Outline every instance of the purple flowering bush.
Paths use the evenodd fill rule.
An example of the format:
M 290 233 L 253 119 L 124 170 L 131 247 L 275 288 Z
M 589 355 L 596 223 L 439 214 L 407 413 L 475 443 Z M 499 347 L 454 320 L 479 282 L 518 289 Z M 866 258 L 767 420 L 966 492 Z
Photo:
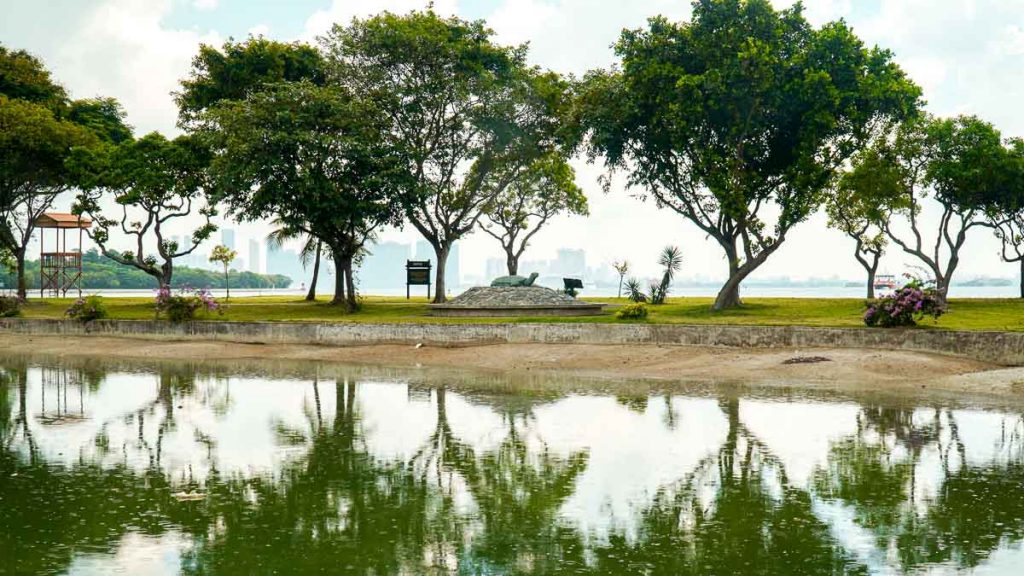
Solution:
M 937 320 L 945 311 L 944 307 L 940 305 L 936 291 L 931 283 L 907 276 L 911 280 L 900 289 L 873 302 L 869 302 L 863 317 L 865 324 L 870 327 L 894 327 L 913 326 L 926 317 L 931 317 Z
M 223 306 L 218 303 L 208 289 L 195 289 L 186 286 L 179 289 L 177 293 L 172 293 L 170 287 L 164 286 L 157 291 L 156 300 L 156 306 L 157 316 L 163 315 L 170 321 L 176 323 L 190 321 L 195 319 L 197 312 L 202 311 L 206 313 L 215 312 L 223 314 Z
M 65 315 L 70 318 L 79 322 L 86 323 L 99 319 L 108 318 L 108 313 L 103 298 L 97 295 L 92 295 L 82 298 L 80 298 L 65 311 Z

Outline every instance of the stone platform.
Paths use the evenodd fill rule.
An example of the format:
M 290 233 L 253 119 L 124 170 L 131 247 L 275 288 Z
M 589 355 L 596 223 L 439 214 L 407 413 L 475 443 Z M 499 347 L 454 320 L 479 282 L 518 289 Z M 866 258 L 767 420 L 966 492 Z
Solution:
M 561 292 L 546 287 L 533 286 L 529 287 L 473 287 L 447 303 L 430 305 L 431 316 L 463 317 L 542 316 L 587 316 L 601 314 L 605 305 L 577 300 Z

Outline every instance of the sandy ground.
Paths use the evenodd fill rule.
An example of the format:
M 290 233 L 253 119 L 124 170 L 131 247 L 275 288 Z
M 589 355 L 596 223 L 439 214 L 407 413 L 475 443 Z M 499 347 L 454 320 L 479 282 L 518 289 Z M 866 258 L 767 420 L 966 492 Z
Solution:
M 1018 396 L 1024 399 L 1024 368 L 1001 369 L 988 363 L 944 356 L 900 351 L 843 349 L 746 349 L 634 346 L 523 344 L 448 348 L 387 345 L 342 348 L 338 347 L 287 345 L 264 345 L 206 341 L 170 341 L 122 338 L 0 335 L 0 351 L 17 354 L 97 357 L 114 360 L 146 359 L 239 361 L 258 360 L 337 362 L 341 364 L 395 367 L 431 367 L 526 373 L 536 376 L 547 372 L 601 380 L 648 379 L 678 382 L 715 382 L 847 390 L 934 391 L 972 394 Z M 820 360 L 812 363 L 798 362 L 807 359 Z

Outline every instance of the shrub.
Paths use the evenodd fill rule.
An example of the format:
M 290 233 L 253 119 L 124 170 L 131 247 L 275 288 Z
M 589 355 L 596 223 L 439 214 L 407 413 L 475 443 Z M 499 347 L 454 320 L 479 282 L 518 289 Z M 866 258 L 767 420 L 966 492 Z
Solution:
M 934 286 L 921 280 L 912 278 L 906 285 L 890 294 L 874 302 L 869 302 L 863 318 L 866 325 L 872 327 L 890 327 L 913 326 L 924 317 L 929 316 L 937 320 L 945 311 L 944 307 L 940 305 Z
M 97 295 L 92 295 L 84 298 L 80 298 L 65 311 L 65 316 L 83 323 L 87 323 L 95 320 L 107 318 L 109 315 L 102 297 Z
M 635 278 L 630 278 L 626 283 L 627 298 L 634 303 L 642 303 L 647 301 L 647 296 L 642 290 L 640 282 Z
M 18 296 L 0 296 L 0 318 L 15 317 L 20 315 L 23 302 Z
M 648 308 L 646 304 L 641 302 L 637 302 L 623 306 L 616 311 L 615 316 L 618 319 L 645 319 L 648 315 Z
M 223 313 L 222 305 L 218 304 L 208 290 L 204 289 L 197 290 L 187 287 L 182 288 L 174 295 L 169 287 L 165 286 L 158 290 L 156 298 L 156 309 L 158 317 L 163 313 L 170 322 L 177 323 L 194 320 L 198 311 Z

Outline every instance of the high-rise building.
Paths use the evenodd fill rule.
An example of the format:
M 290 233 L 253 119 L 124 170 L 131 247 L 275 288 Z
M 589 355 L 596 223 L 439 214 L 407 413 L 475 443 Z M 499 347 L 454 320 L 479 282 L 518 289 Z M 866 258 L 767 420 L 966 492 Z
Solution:
M 585 251 L 581 249 L 570 249 L 562 248 L 557 251 L 556 259 L 552 264 L 552 271 L 563 276 L 582 278 L 586 273 L 586 262 Z
M 455 288 L 461 285 L 461 271 L 460 244 L 457 242 L 452 245 L 450 250 L 446 265 L 445 274 L 445 283 L 448 288 Z
M 293 286 L 300 286 L 305 280 L 306 274 L 301 262 L 299 254 L 292 250 L 287 250 L 276 245 L 272 241 L 267 241 L 265 245 L 266 261 L 266 274 L 279 274 L 287 276 L 292 279 Z
M 445 276 L 445 283 L 447 288 L 453 288 L 458 287 L 461 283 L 461 272 L 459 242 L 452 244 L 446 263 Z M 418 240 L 415 246 L 414 260 L 430 260 L 435 271 L 437 266 L 435 251 L 430 243 L 424 240 Z
M 493 257 L 486 260 L 486 279 L 491 280 L 498 277 L 507 275 L 507 264 L 505 260 L 506 259 Z
M 235 230 L 231 228 L 221 228 L 221 244 L 225 246 L 230 249 L 235 250 Z
M 391 242 L 382 242 L 370 246 L 358 272 L 360 287 L 365 289 L 400 288 L 405 285 L 405 265 L 410 255 L 410 244 Z
M 260 260 L 260 251 L 259 242 L 255 239 L 250 238 L 248 242 L 248 257 L 249 271 L 256 273 L 261 273 Z

